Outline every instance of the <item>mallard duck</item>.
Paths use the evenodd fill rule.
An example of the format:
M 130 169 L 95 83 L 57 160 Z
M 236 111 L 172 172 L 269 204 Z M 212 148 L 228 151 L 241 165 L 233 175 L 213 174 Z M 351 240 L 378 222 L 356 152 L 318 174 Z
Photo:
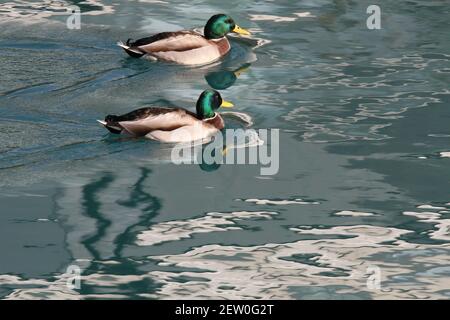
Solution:
M 141 108 L 120 116 L 113 115 L 109 115 L 105 117 L 104 121 L 96 120 L 111 132 L 116 134 L 125 133 L 134 136 L 145 136 L 152 139 L 164 142 L 184 142 L 198 140 L 207 138 L 224 128 L 224 119 L 215 111 L 222 107 L 232 107 L 233 103 L 223 100 L 218 91 L 209 89 L 202 92 L 196 104 L 196 114 L 185 109 L 181 108 L 153 107 L 149 107 Z
M 153 59 L 167 61 L 185 65 L 201 65 L 210 63 L 215 61 L 227 54 L 231 47 L 226 35 L 231 32 L 243 35 L 249 35 L 250 32 L 236 25 L 233 19 L 227 15 L 223 14 L 219 14 L 211 17 L 206 24 L 204 28 L 204 35 L 194 31 L 185 30 L 176 32 L 165 32 L 161 33 L 134 41 L 130 38 L 125 44 L 121 42 L 118 43 L 130 56 L 139 58 L 145 55 Z

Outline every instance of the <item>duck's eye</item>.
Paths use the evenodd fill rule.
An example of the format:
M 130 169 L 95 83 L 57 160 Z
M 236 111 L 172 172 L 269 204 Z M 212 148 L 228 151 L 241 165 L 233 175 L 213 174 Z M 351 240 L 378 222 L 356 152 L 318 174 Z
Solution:
M 221 94 L 216 93 L 214 96 L 214 102 L 217 107 L 221 107 L 220 106 L 222 103 L 222 99 L 220 95 Z

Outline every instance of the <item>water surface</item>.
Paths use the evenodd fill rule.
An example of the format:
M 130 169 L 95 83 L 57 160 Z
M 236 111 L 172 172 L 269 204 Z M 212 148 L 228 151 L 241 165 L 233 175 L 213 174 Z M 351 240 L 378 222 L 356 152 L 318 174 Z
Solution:
M 213 1 L 58 1 L 0 1 L 0 297 L 7 299 L 47 299 L 146 298 L 157 299 L 250 298 L 315 299 L 450 298 L 450 126 L 450 82 L 449 7 L 447 2 L 417 0 L 382 3 L 382 30 L 367 30 L 366 23 L 368 1 L 324 0 L 295 2 L 289 1 Z M 261 176 L 258 165 L 224 165 L 215 170 L 204 170 L 196 165 L 173 165 L 169 160 L 170 146 L 155 141 L 112 137 L 94 121 L 110 113 L 120 114 L 148 104 L 192 108 L 199 93 L 210 86 L 220 89 L 225 98 L 234 102 L 237 110 L 252 118 L 252 129 L 280 128 L 280 170 L 275 176 Z M 224 11 L 253 32 L 254 42 L 233 40 L 231 53 L 219 64 L 198 68 L 189 68 L 128 58 L 115 44 L 117 40 L 186 28 L 201 27 L 212 14 Z M 80 30 L 67 30 L 65 6 L 78 5 L 83 13 Z M 67 288 L 65 270 L 72 264 L 82 268 L 82 289 Z M 366 285 L 373 267 L 381 271 L 381 290 Z M 239 121 L 228 119 L 228 126 L 239 127 Z M 236 79 L 234 71 L 244 69 Z

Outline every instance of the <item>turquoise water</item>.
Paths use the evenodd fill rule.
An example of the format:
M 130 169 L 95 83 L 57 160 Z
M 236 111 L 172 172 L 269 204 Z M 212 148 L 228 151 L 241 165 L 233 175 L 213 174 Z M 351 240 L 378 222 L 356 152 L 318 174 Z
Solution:
M 66 298 L 70 299 L 125 298 L 175 299 L 234 298 L 327 299 L 450 298 L 450 90 L 449 2 L 417 0 L 380 3 L 382 30 L 366 29 L 366 7 L 373 2 L 340 0 L 276 1 L 160 1 L 39 1 L 0 1 L 0 297 L 7 299 Z M 197 165 L 177 165 L 170 163 L 170 145 L 142 139 L 126 139 L 110 135 L 94 121 L 110 113 L 120 114 L 148 104 L 192 108 L 200 92 L 210 86 L 220 88 L 223 97 L 235 103 L 235 111 L 250 117 L 253 129 L 280 128 L 280 168 L 275 176 L 261 176 L 259 165 L 223 165 L 215 170 L 203 170 Z M 251 40 L 232 39 L 232 51 L 220 64 L 199 68 L 189 68 L 128 58 L 115 42 L 160 32 L 199 27 L 213 14 L 224 11 L 253 33 Z M 67 29 L 64 6 L 78 4 L 82 12 L 80 31 Z M 66 287 L 68 266 L 81 267 L 81 289 Z M 381 288 L 370 286 L 372 270 L 379 270 Z M 231 117 L 225 119 L 229 127 L 241 127 L 241 122 Z M 232 72 L 243 69 L 237 79 Z

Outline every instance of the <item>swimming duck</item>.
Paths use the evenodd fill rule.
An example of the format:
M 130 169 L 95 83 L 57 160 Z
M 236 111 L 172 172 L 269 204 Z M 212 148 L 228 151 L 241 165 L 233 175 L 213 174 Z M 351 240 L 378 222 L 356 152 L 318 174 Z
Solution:
M 104 121 L 96 120 L 111 132 L 116 134 L 125 133 L 135 136 L 145 136 L 152 139 L 164 142 L 185 142 L 203 139 L 210 137 L 218 131 L 224 128 L 224 119 L 215 111 L 222 107 L 232 107 L 233 104 L 222 99 L 221 95 L 215 90 L 208 89 L 202 92 L 196 104 L 196 114 L 185 109 L 181 108 L 153 107 L 149 107 L 141 108 L 120 116 L 113 115 L 109 115 L 105 117 Z
M 231 32 L 243 35 L 249 35 L 250 32 L 238 26 L 230 16 L 223 14 L 218 14 L 211 17 L 206 24 L 204 28 L 204 35 L 194 31 L 185 30 L 176 32 L 165 32 L 161 33 L 134 41 L 130 38 L 125 44 L 121 42 L 118 43 L 130 56 L 138 58 L 146 55 L 151 58 L 186 65 L 201 65 L 210 63 L 215 61 L 227 54 L 231 47 L 226 35 Z

